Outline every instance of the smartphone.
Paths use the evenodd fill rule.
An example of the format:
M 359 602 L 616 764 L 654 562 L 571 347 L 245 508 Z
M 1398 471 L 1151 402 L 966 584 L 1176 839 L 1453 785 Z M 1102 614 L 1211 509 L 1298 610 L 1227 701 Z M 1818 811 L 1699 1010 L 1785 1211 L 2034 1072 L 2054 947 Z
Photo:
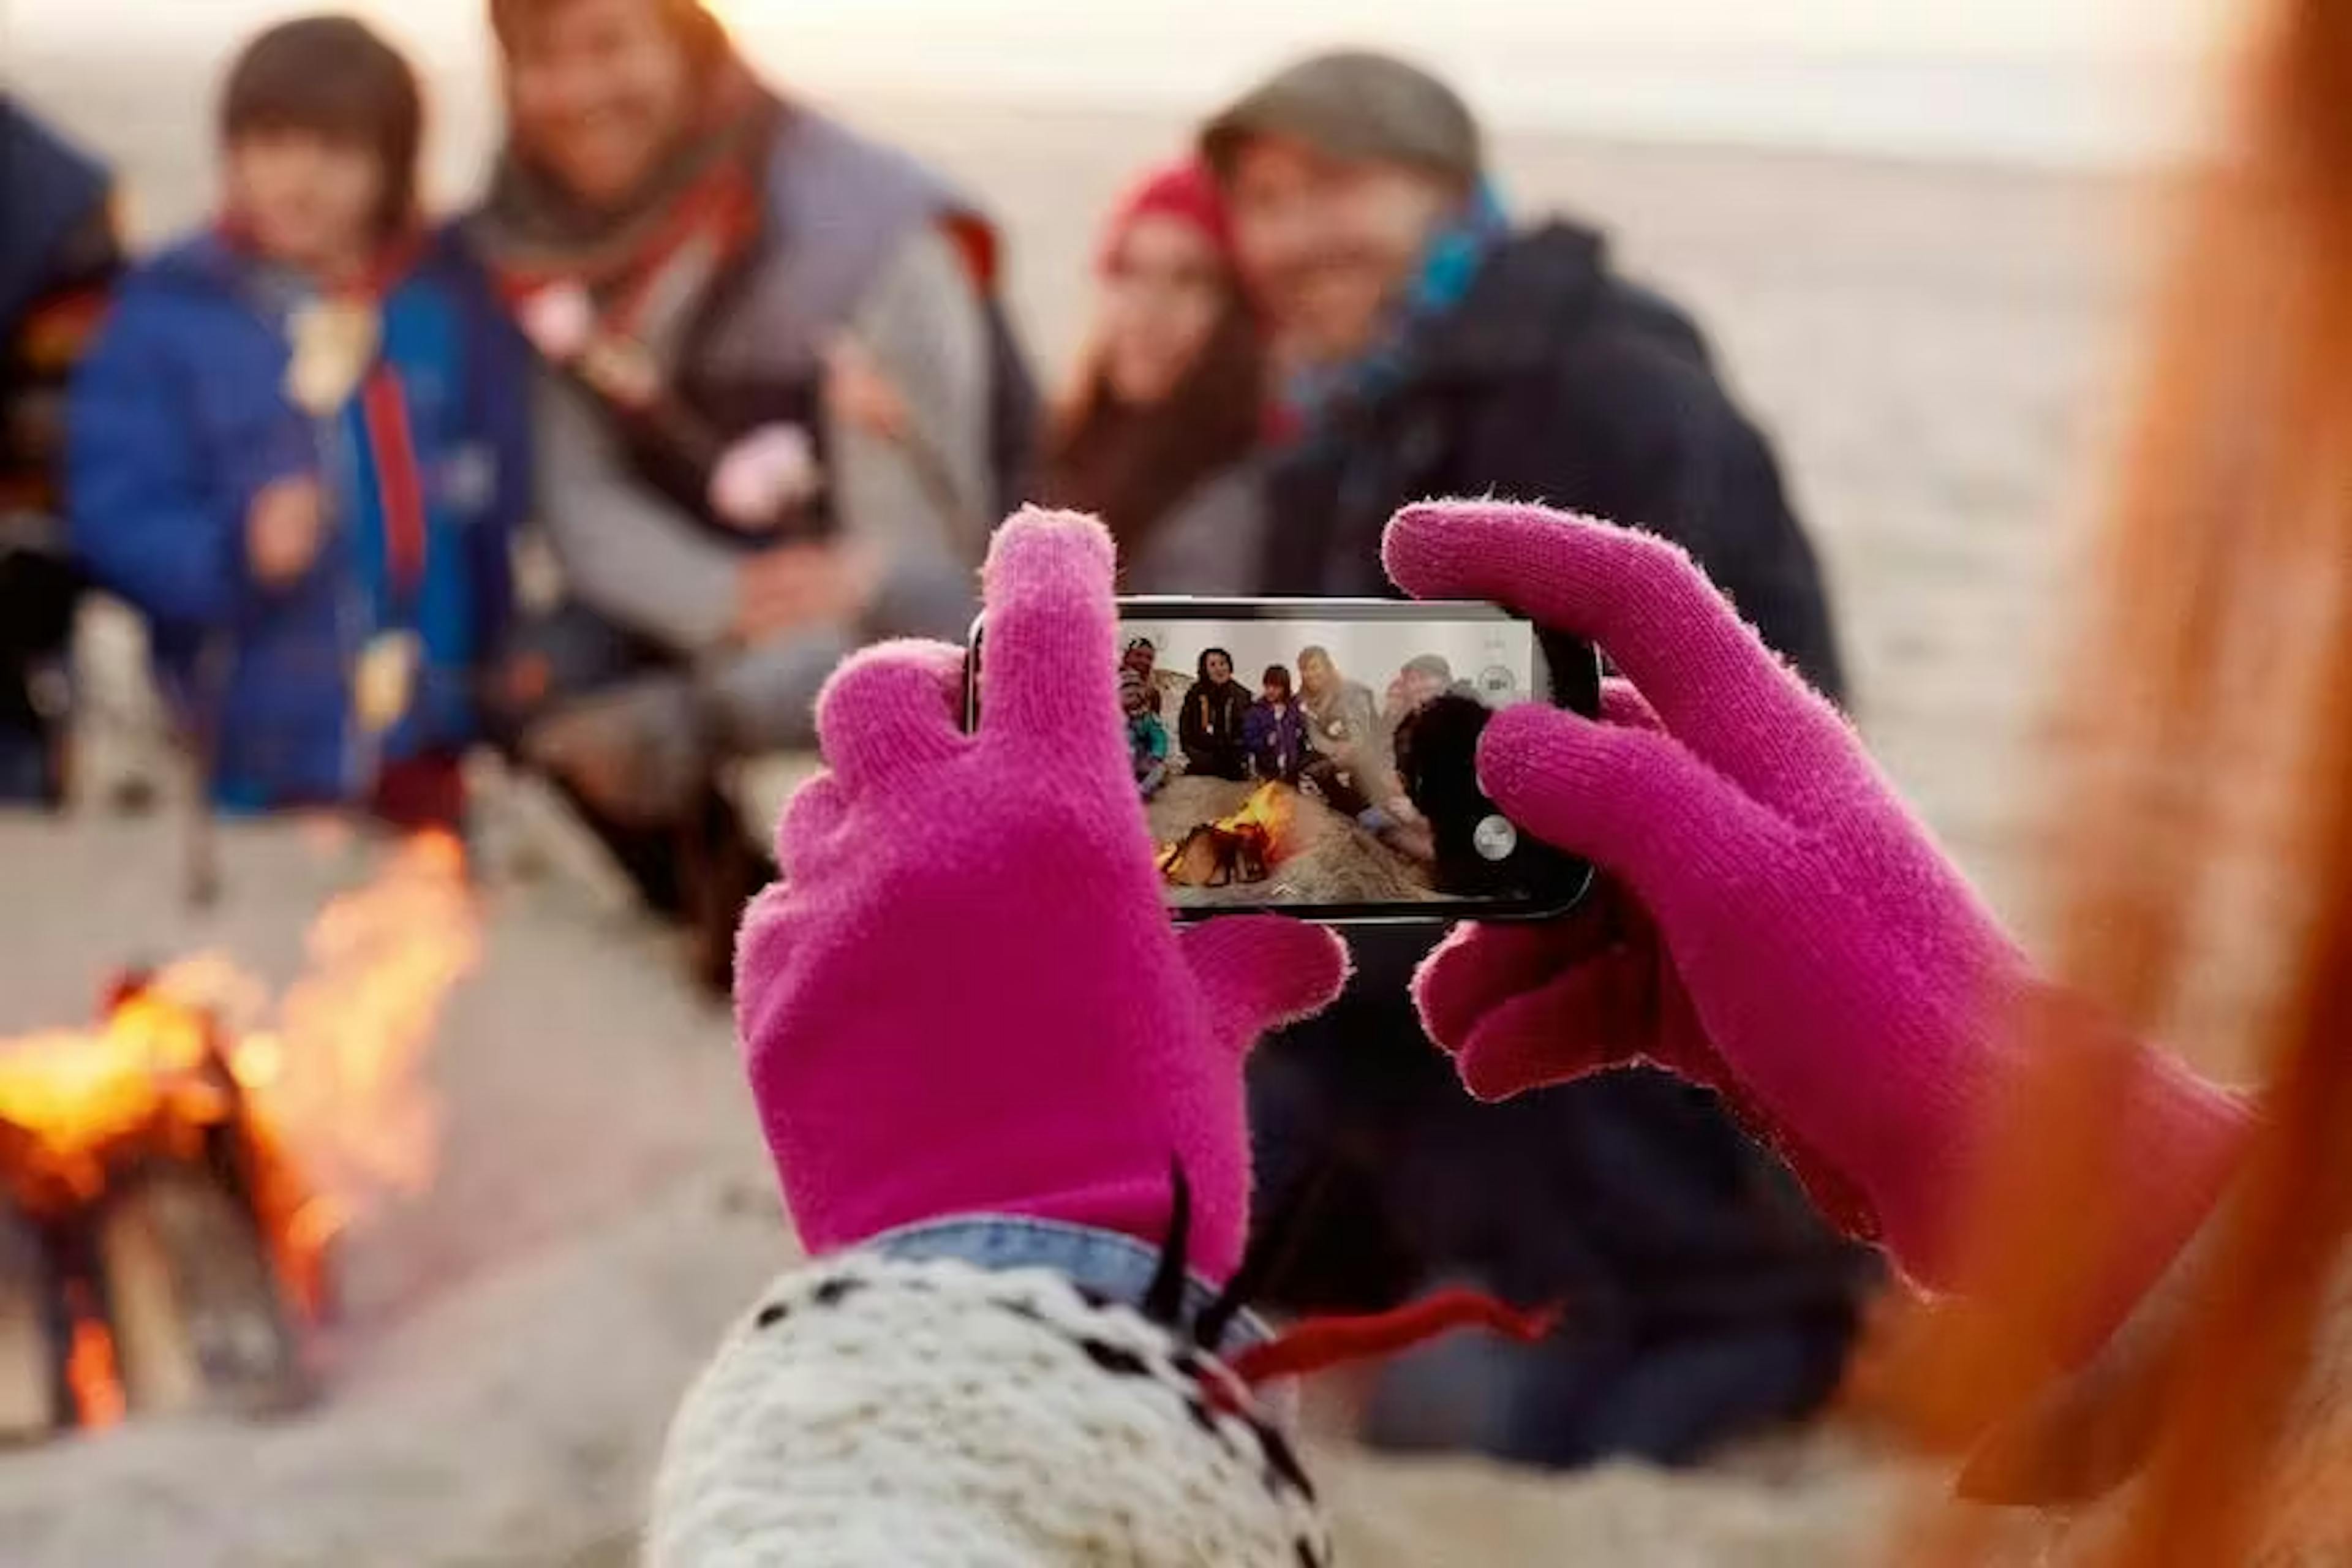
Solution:
M 1597 715 L 1601 666 L 1592 647 L 1490 604 L 1389 601 L 1130 597 L 1120 599 L 1119 685 L 1135 782 L 1152 830 L 1165 900 L 1180 921 L 1238 911 L 1279 911 L 1330 921 L 1545 919 L 1566 912 L 1589 889 L 1591 868 L 1524 833 L 1488 801 L 1476 779 L 1476 743 L 1493 712 L 1517 702 L 1540 701 Z M 974 624 L 967 658 L 966 722 L 979 723 L 985 621 Z

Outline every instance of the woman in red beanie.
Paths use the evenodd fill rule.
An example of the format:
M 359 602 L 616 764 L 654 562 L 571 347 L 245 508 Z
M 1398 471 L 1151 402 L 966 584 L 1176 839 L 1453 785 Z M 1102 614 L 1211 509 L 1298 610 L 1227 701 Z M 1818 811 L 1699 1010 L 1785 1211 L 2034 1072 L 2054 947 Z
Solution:
M 1119 205 L 1108 224 L 1098 260 L 1100 295 L 1092 339 L 1046 454 L 1045 495 L 1050 503 L 1101 515 L 1117 539 L 1130 591 L 1250 592 L 1255 488 L 1243 470 L 1259 436 L 1264 358 L 1255 322 L 1239 289 L 1221 195 L 1205 169 L 1186 163 L 1150 174 Z

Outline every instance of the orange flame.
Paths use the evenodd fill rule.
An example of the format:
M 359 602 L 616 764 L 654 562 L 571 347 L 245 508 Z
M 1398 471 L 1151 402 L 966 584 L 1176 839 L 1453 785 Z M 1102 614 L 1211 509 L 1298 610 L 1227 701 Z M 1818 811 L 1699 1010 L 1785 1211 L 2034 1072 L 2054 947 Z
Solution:
M 1268 860 L 1278 858 L 1294 813 L 1296 792 L 1281 782 L 1268 782 L 1254 792 L 1236 812 L 1215 825 L 1224 831 L 1237 833 L 1252 827 L 1262 831 L 1268 847 Z
M 100 1321 L 85 1312 L 74 1316 L 65 1372 L 80 1425 L 92 1429 L 110 1427 L 121 1420 L 127 1405 L 110 1335 Z
M 1268 866 L 1281 862 L 1290 847 L 1289 832 L 1298 795 L 1295 788 L 1279 781 L 1268 781 L 1254 792 L 1232 815 L 1206 826 L 1223 833 L 1254 837 Z M 1181 847 L 1178 841 L 1159 843 L 1156 856 L 1163 872 L 1169 871 Z
M 404 843 L 373 882 L 331 900 L 308 933 L 308 970 L 271 1007 L 267 986 L 217 954 L 174 963 L 118 1004 L 100 1026 L 0 1040 L 0 1131 L 13 1130 L 29 1156 L 12 1156 L 0 1177 L 34 1211 L 86 1205 L 102 1194 L 115 1163 L 152 1152 L 196 1158 L 210 1131 L 240 1121 L 261 1218 L 291 1298 L 308 1309 L 319 1303 L 320 1255 L 354 1217 L 388 1193 L 417 1193 L 430 1182 L 437 1144 L 436 1109 L 420 1068 L 447 993 L 478 959 L 478 919 L 464 878 L 462 847 L 453 837 L 425 834 Z

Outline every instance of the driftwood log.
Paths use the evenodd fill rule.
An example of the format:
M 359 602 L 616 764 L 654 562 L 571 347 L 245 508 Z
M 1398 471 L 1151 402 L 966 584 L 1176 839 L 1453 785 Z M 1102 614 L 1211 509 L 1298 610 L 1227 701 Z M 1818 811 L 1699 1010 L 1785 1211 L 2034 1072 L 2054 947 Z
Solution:
M 15 1205 L 0 1199 L 0 1446 L 37 1441 L 73 1423 L 73 1411 L 65 1374 L 67 1326 L 58 1279 L 40 1233 Z M 0 1130 L 0 1149 L 6 1146 L 5 1130 Z
M 101 1423 L 116 1415 L 274 1414 L 303 1405 L 313 1393 L 299 1332 L 238 1171 L 210 1150 L 190 1161 L 152 1157 L 111 1175 L 102 1196 L 80 1208 L 34 1215 L 0 1194 L 0 1446 L 37 1441 L 79 1424 Z M 110 1354 L 101 1360 L 76 1357 L 93 1339 Z M 117 1387 L 106 1387 L 107 1361 Z
M 1263 882 L 1270 873 L 1269 842 L 1264 829 L 1249 826 L 1231 831 L 1211 823 L 1196 826 L 1162 858 L 1160 865 L 1163 877 L 1177 886 L 1192 889 L 1218 888 Z
M 254 1213 L 205 1165 L 152 1163 L 113 1185 L 93 1220 L 91 1250 L 129 1412 L 137 1415 L 205 1411 L 261 1415 L 298 1408 L 312 1394 L 300 1345 Z
M 1288 803 L 1289 816 L 1282 844 L 1275 847 L 1268 876 L 1262 881 L 1193 886 L 1170 875 L 1171 896 L 1188 906 L 1248 905 L 1272 901 L 1337 903 L 1406 903 L 1438 900 L 1427 871 L 1308 793 L 1301 793 Z M 1178 847 L 1196 826 L 1215 824 L 1237 812 L 1257 786 L 1212 778 L 1182 776 L 1171 780 L 1148 804 L 1147 814 L 1156 844 Z

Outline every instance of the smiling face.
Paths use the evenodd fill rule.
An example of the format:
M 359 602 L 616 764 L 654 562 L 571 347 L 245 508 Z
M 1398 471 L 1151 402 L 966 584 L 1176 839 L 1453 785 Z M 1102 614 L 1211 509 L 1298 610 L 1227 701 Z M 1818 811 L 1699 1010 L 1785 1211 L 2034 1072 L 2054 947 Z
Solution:
M 1229 683 L 1233 674 L 1233 665 L 1231 659 L 1223 653 L 1213 651 L 1206 656 L 1204 662 L 1205 672 L 1212 684 L 1221 686 Z
M 232 205 L 256 249 L 275 261 L 328 277 L 340 278 L 357 269 L 371 252 L 385 195 L 385 175 L 378 156 L 366 147 L 303 129 L 256 129 L 240 134 L 228 148 L 226 175 Z
M 1241 149 L 1233 164 L 1229 186 L 1237 254 L 1252 296 L 1267 314 L 1287 356 L 1310 365 L 1345 363 L 1370 346 L 1443 219 L 1464 199 L 1461 192 L 1442 177 L 1403 164 L 1335 158 L 1303 142 L 1281 137 L 1262 137 Z
M 508 109 L 519 147 L 578 200 L 593 207 L 620 207 L 637 192 L 686 128 L 691 110 L 693 71 L 689 52 L 663 0 L 560 0 L 530 9 L 510 31 L 506 59 Z
M 1137 220 L 1122 238 L 1104 281 L 1101 320 L 1103 369 L 1110 394 L 1120 405 L 1147 408 L 1169 397 L 1200 356 L 1225 307 L 1229 286 L 1225 266 L 1211 238 L 1196 224 L 1168 215 L 1151 215 Z
M 1335 672 L 1328 655 L 1318 649 L 1311 649 L 1303 654 L 1299 661 L 1299 673 L 1302 689 L 1306 694 L 1320 698 L 1332 682 Z

